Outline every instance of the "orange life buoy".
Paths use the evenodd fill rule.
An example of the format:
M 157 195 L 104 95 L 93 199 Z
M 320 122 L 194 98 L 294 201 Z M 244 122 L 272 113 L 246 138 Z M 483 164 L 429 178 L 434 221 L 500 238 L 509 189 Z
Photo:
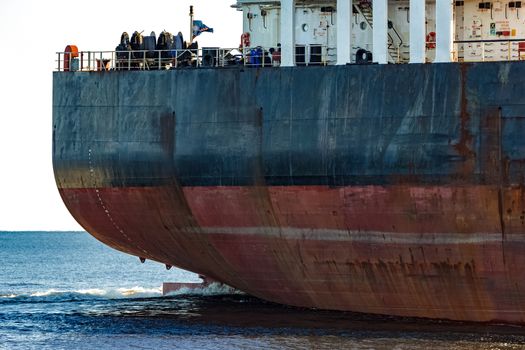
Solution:
M 429 32 L 426 37 L 426 48 L 429 49 L 435 49 L 436 45 L 436 33 L 434 32 Z
M 246 32 L 241 35 L 241 43 L 240 47 L 250 47 L 251 42 L 250 41 L 250 33 Z
M 67 45 L 65 49 L 64 56 L 64 66 L 63 70 L 66 71 L 70 71 L 72 67 L 71 67 L 73 59 L 74 58 L 78 58 L 79 56 L 79 52 L 77 46 L 73 45 Z

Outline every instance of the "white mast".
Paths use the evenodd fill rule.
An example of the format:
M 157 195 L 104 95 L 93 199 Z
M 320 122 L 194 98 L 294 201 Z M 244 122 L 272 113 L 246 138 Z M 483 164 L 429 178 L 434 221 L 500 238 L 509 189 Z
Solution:
M 190 33 L 189 37 L 190 39 L 189 43 L 191 44 L 192 43 L 194 38 L 193 35 L 193 21 L 194 15 L 193 6 L 190 6 L 190 14 L 189 12 L 190 20 Z

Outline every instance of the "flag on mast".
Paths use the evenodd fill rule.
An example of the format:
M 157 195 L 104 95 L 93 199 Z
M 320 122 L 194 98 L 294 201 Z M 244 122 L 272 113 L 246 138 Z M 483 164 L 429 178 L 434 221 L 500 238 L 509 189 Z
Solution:
M 193 20 L 193 37 L 197 37 L 199 35 L 204 32 L 208 32 L 213 33 L 213 28 L 211 28 L 205 25 L 202 21 L 198 20 Z

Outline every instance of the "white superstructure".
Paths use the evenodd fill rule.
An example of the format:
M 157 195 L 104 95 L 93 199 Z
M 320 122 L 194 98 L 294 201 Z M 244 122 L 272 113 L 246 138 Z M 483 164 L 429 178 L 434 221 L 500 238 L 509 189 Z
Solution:
M 281 49 L 282 66 L 309 64 L 344 64 L 370 60 L 377 63 L 417 63 L 432 62 L 518 60 L 521 54 L 520 47 L 525 48 L 525 15 L 521 1 L 499 1 L 403 0 L 238 0 L 236 7 L 243 11 L 243 28 L 246 47 L 257 47 Z

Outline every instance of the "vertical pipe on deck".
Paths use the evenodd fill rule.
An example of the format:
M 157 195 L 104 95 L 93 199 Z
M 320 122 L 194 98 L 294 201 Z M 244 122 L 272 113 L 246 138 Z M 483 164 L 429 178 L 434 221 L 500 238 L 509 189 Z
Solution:
M 387 64 L 387 56 L 388 34 L 387 36 L 388 28 L 388 0 L 375 0 L 373 3 L 373 9 L 372 7 L 373 15 L 373 61 L 382 64 Z
M 436 2 L 436 51 L 435 62 L 451 62 L 451 56 L 453 41 L 453 4 L 451 0 L 440 0 Z
M 281 66 L 294 66 L 294 62 L 295 42 L 294 38 L 295 26 L 295 11 L 294 0 L 281 0 L 280 28 L 281 30 Z
M 426 54 L 426 26 L 425 22 L 426 18 L 425 9 L 425 0 L 410 0 L 409 10 L 410 8 L 410 25 L 409 29 L 410 43 L 410 63 L 424 63 Z M 443 1 L 445 0 L 439 0 L 436 2 Z
M 337 65 L 344 65 L 351 62 L 351 30 L 352 4 L 352 0 L 337 0 L 337 19 L 336 17 L 337 25 Z

